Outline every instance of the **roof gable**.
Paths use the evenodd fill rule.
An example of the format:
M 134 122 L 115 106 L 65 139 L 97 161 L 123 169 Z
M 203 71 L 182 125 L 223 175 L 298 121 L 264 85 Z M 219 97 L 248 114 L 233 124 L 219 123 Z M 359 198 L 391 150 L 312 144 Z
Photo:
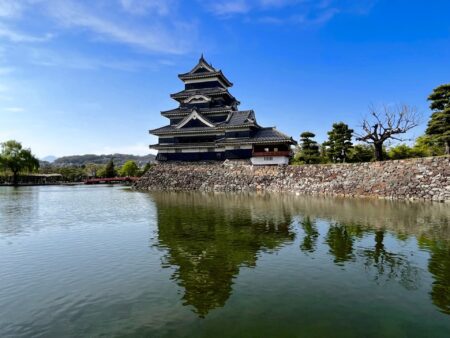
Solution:
M 203 54 L 202 54 L 197 65 L 188 73 L 190 74 L 194 74 L 212 72 L 216 72 L 218 71 L 204 59 Z
M 197 123 L 194 124 L 198 124 L 198 122 L 201 122 L 200 124 L 202 124 L 206 127 L 215 127 L 215 125 L 205 117 L 200 114 L 195 110 L 193 110 L 190 114 L 183 119 L 176 127 L 178 129 L 185 127 L 185 126 L 188 127 L 188 123 L 191 121 L 196 121 Z

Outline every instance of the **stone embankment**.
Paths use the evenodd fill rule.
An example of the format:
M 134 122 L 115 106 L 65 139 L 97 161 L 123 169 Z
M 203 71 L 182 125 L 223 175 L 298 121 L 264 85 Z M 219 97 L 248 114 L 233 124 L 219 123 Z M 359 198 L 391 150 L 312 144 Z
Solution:
M 450 156 L 424 158 L 379 162 L 348 164 L 284 166 L 253 166 L 244 162 L 202 163 L 171 163 L 157 164 L 135 183 L 134 187 L 139 190 L 154 190 L 243 191 L 290 192 L 304 194 L 317 194 L 358 197 L 373 197 L 393 199 L 410 199 L 440 201 L 450 202 Z

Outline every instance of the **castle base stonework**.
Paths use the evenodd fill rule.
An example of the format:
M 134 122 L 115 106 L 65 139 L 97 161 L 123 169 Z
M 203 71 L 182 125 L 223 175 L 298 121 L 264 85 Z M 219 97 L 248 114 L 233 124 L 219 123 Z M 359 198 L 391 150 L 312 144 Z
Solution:
M 169 163 L 157 164 L 135 183 L 134 188 L 138 190 L 197 191 L 250 192 L 258 191 L 277 192 L 286 192 L 317 195 L 329 195 L 359 197 L 369 197 L 410 200 L 425 200 L 445 202 L 450 202 L 450 156 L 424 158 L 378 162 L 348 164 L 281 166 L 253 166 L 245 162 L 189 163 Z

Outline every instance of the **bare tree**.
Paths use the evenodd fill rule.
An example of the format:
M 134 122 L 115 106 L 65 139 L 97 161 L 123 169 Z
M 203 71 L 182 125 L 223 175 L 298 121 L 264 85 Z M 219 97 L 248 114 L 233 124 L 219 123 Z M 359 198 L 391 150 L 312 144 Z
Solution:
M 390 139 L 400 141 L 404 141 L 408 140 L 399 136 L 420 124 L 420 115 L 415 107 L 413 107 L 406 105 L 398 105 L 392 106 L 384 105 L 379 109 L 372 105 L 369 108 L 370 118 L 364 118 L 360 126 L 363 132 L 359 133 L 355 133 L 356 140 L 374 145 L 375 157 L 377 161 L 383 161 L 383 146 L 384 142 Z

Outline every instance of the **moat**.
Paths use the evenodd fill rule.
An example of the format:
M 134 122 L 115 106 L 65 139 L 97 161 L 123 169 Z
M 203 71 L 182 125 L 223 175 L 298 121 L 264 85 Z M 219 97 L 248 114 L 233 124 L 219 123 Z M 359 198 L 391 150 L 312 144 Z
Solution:
M 450 333 L 450 205 L 443 203 L 410 203 L 380 200 L 309 197 L 286 194 L 193 193 L 169 192 L 140 193 L 123 187 L 97 186 L 43 186 L 15 188 L 0 186 L 0 337 L 120 336 L 131 337 L 393 337 L 448 337 Z

